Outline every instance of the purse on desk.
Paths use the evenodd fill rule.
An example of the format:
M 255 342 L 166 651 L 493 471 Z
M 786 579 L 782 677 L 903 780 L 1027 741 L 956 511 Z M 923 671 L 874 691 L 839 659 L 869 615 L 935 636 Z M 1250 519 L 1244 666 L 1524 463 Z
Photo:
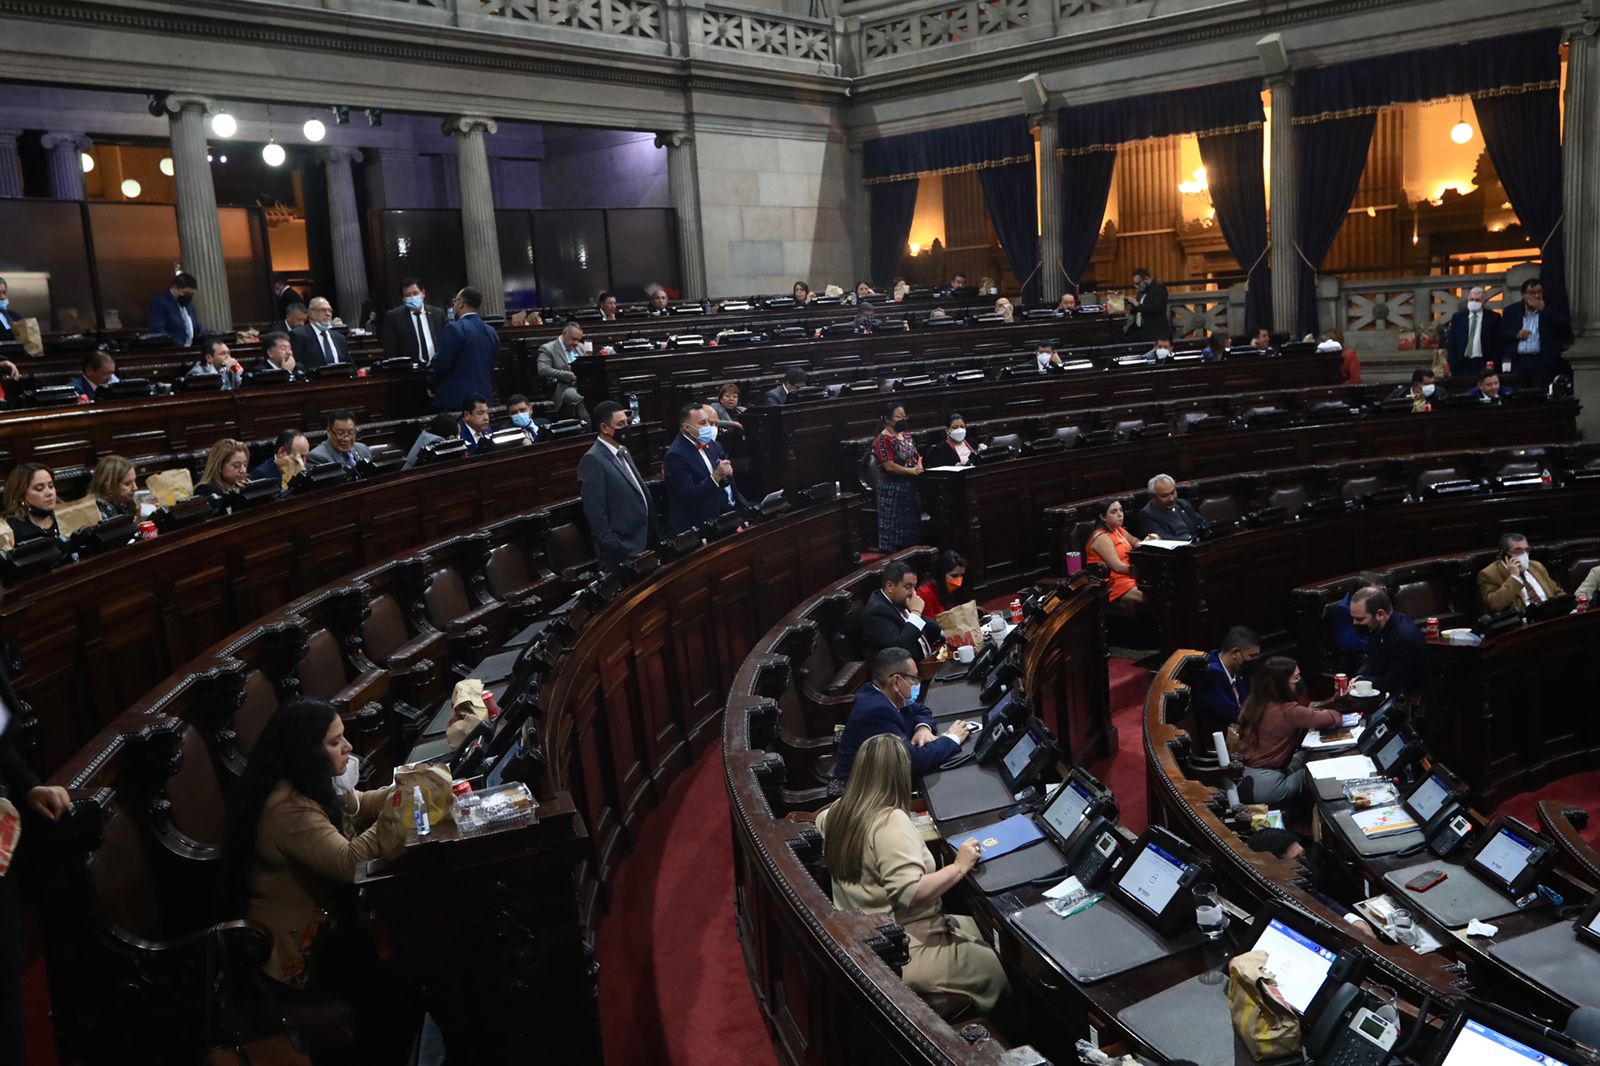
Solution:
M 1252 950 L 1236 956 L 1228 964 L 1228 1001 L 1233 1028 L 1254 1060 L 1258 1062 L 1296 1052 L 1301 1049 L 1301 1032 L 1299 1020 L 1282 996 L 1275 980 L 1267 970 L 1267 953 Z

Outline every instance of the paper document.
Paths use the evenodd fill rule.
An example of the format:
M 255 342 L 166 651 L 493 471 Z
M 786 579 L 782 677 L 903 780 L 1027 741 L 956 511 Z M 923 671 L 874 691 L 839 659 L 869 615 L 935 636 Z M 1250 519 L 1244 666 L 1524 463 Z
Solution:
M 1350 728 L 1361 724 L 1363 719 L 1362 715 L 1358 713 L 1350 713 L 1342 715 L 1342 725 L 1346 728 Z
M 1352 755 L 1313 761 L 1307 764 L 1308 772 L 1313 779 L 1321 780 L 1325 779 L 1344 780 L 1355 778 L 1373 776 L 1376 772 L 1376 768 L 1370 758 L 1362 755 Z
M 1189 541 L 1167 539 L 1163 538 L 1152 538 L 1139 541 L 1136 546 L 1140 546 L 1171 550 L 1192 546 Z
M 1068 876 L 1066 879 L 1043 893 L 1044 897 L 1050 899 L 1059 899 L 1081 890 L 1082 886 L 1076 876 Z
M 1302 743 L 1302 747 L 1311 750 L 1322 750 L 1350 746 L 1358 741 L 1363 731 L 1363 726 L 1325 730 L 1310 730 Z
M 926 467 L 924 472 L 930 472 L 934 471 L 943 472 L 961 472 L 973 469 L 971 466 L 949 465 L 944 466 Z
M 1402 806 L 1395 805 L 1354 812 L 1350 818 L 1368 839 L 1375 839 L 1419 828 L 1414 819 Z

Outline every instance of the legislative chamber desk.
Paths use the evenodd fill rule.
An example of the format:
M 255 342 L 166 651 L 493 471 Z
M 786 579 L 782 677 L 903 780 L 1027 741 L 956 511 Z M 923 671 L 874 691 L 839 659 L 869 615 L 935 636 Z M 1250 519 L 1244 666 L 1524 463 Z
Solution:
M 1395 457 L 1481 444 L 1486 423 L 1482 409 L 1454 407 L 1423 419 L 1406 412 L 1384 411 L 1338 421 L 1267 426 L 1145 438 L 1100 446 L 987 462 L 962 470 L 929 469 L 916 480 L 928 518 L 927 540 L 960 551 L 976 574 L 981 592 L 1000 592 L 1063 567 L 1065 532 L 1047 510 L 1063 501 L 1126 492 L 1163 471 L 1181 481 L 1251 469 L 1316 465 L 1360 458 Z M 1192 638 L 1197 629 L 1213 639 L 1241 617 L 1272 630 L 1268 617 L 1239 607 L 1233 587 L 1208 602 L 1227 605 L 1228 617 L 1218 620 L 1206 602 L 1193 599 L 1185 581 L 1199 581 L 1185 565 L 1209 579 L 1208 556 L 1236 543 L 1251 545 L 1275 531 L 1259 531 L 1176 552 L 1135 549 L 1135 567 L 1163 622 L 1166 643 L 1206 646 L 1206 638 Z M 1554 409 L 1543 404 L 1503 408 L 1491 413 L 1497 444 L 1535 443 L 1574 435 L 1575 405 L 1565 401 Z M 1305 577 L 1304 568 L 1285 572 L 1286 584 L 1273 584 L 1273 569 L 1240 582 L 1238 570 L 1247 566 L 1306 565 L 1301 536 L 1311 527 L 1297 522 L 1278 531 L 1283 543 L 1271 557 L 1242 551 L 1225 576 L 1228 581 L 1252 584 L 1251 596 L 1267 599 L 1268 591 L 1291 587 Z M 1376 537 L 1389 537 L 1382 544 L 1403 543 L 1406 538 L 1385 530 L 1387 519 L 1374 515 L 1376 529 L 1361 534 L 1336 542 L 1347 558 Z M 1389 557 L 1374 549 L 1351 566 Z M 1325 573 L 1341 572 L 1332 559 Z

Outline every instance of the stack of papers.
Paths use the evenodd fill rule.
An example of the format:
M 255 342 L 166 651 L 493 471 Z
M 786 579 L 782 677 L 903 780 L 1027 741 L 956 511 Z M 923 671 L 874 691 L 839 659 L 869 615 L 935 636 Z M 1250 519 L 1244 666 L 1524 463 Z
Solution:
M 1367 838 L 1375 839 L 1419 828 L 1413 817 L 1402 806 L 1392 805 L 1353 812 L 1351 819 Z
M 1371 759 L 1363 755 L 1351 755 L 1314 761 L 1307 764 L 1308 773 L 1315 780 L 1338 780 L 1342 781 L 1357 778 L 1375 776 L 1376 768 Z
M 1189 541 L 1160 538 L 1150 538 L 1138 542 L 1137 546 L 1157 548 L 1168 550 L 1191 546 Z

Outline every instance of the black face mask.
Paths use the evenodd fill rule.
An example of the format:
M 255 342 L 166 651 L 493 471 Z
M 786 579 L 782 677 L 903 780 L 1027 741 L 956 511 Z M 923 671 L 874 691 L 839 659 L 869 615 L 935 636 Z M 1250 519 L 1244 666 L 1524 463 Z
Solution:
M 1241 663 L 1239 671 L 1240 676 L 1247 678 L 1252 677 L 1258 672 L 1263 660 L 1259 658 L 1245 660 Z
M 176 297 L 178 304 L 183 307 L 188 307 L 191 303 L 193 298 L 192 294 L 185 294 Z
M 27 508 L 30 515 L 34 518 L 42 519 L 53 517 L 54 511 L 38 508 L 30 504 Z
M 910 426 L 910 421 L 906 417 L 895 421 L 893 428 L 898 432 L 905 432 L 909 430 Z

